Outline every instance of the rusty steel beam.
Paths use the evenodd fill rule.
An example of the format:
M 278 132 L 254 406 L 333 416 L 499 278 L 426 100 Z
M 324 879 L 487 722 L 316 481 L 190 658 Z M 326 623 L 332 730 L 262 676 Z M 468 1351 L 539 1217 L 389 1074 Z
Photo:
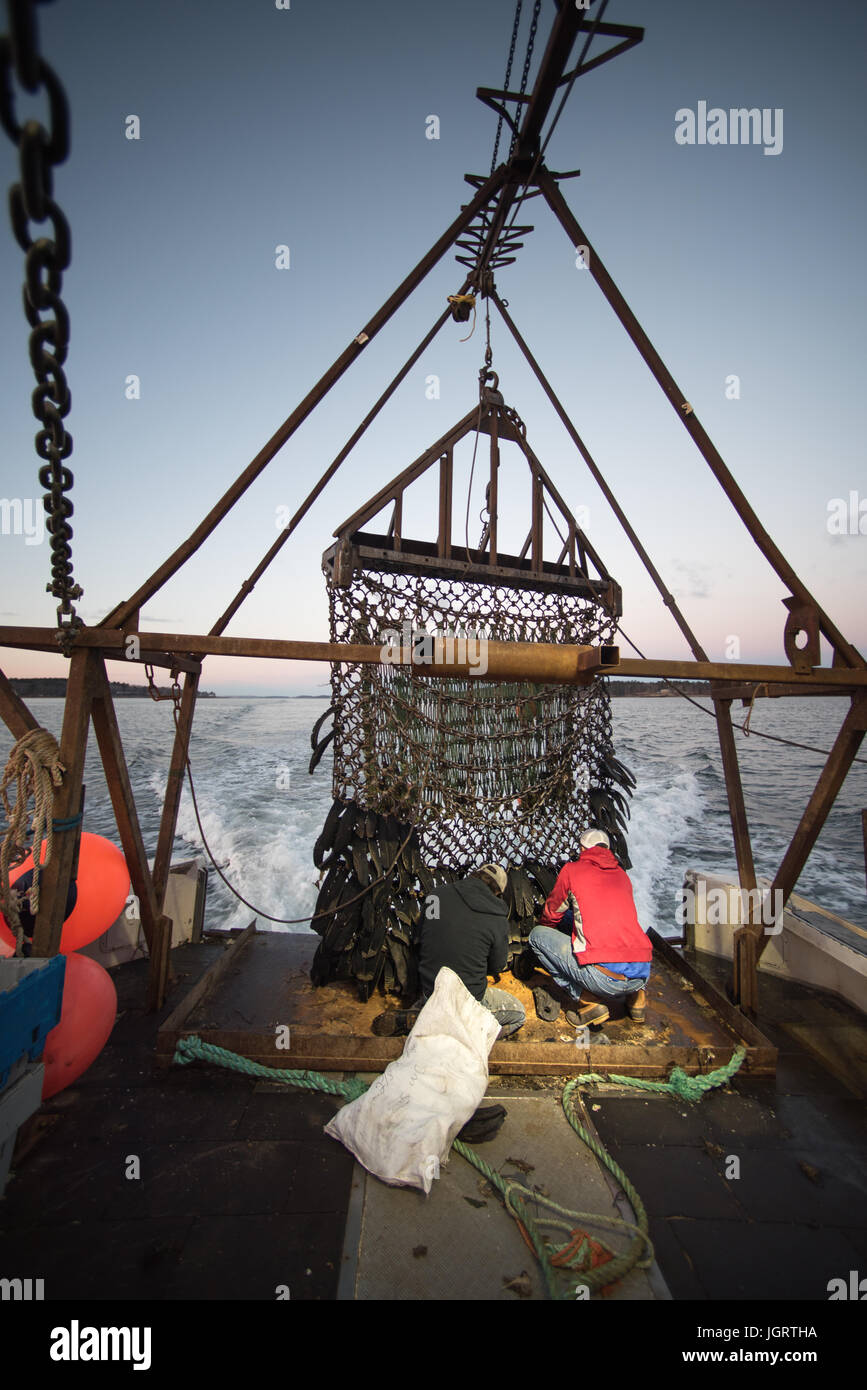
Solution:
M 456 638 L 434 638 L 434 661 L 420 669 L 411 646 L 396 648 L 393 662 L 385 656 L 385 646 L 340 643 L 287 641 L 272 639 L 182 634 L 160 634 L 160 641 L 170 636 L 169 646 L 203 655 L 221 655 L 358 664 L 396 664 L 413 666 L 424 676 L 441 677 L 472 675 L 475 679 L 496 680 L 529 679 L 539 682 L 584 682 L 596 669 L 616 667 L 620 652 L 616 646 L 569 646 L 528 642 L 486 642 L 487 671 L 478 674 L 478 663 L 460 658 L 461 647 Z M 123 643 L 124 635 L 117 630 L 85 629 L 78 630 L 76 642 L 83 651 L 107 652 Z
M 170 579 L 207 538 L 292 435 L 382 328 L 501 187 L 506 173 L 505 166 L 500 166 L 482 185 L 476 194 L 393 293 L 343 351 L 263 448 L 236 479 L 195 530 L 139 588 L 131 597 L 120 604 L 104 619 L 103 626 L 121 626 Z
M 17 693 L 4 673 L 0 670 L 0 716 L 16 740 L 37 729 L 41 726 Z
M 170 867 L 179 808 L 187 762 L 189 742 L 199 686 L 199 676 L 189 673 L 185 679 L 182 693 L 164 799 L 153 871 L 154 890 L 161 908 L 164 903 Z
M 697 418 L 694 411 L 629 307 L 565 200 L 555 180 L 547 169 L 541 166 L 536 175 L 536 182 L 573 244 L 586 247 L 590 272 L 660 386 L 669 402 L 717 479 L 759 549 L 793 596 L 816 612 L 821 631 L 846 665 L 855 668 L 867 668 L 867 662 L 847 640 L 817 603 L 762 525 L 752 507 Z
M 101 661 L 95 674 L 91 715 L 118 830 L 133 890 L 139 902 L 141 921 L 149 953 L 148 1005 L 151 1010 L 160 1009 L 165 998 L 172 927 L 172 921 L 163 914 L 155 889 L 141 832 L 136 806 L 105 666 Z
M 622 677 L 648 677 L 710 681 L 728 684 L 751 682 L 773 683 L 793 687 L 867 687 L 867 669 L 835 667 L 820 667 L 804 673 L 796 672 L 789 666 L 746 664 L 732 662 L 716 663 L 705 661 L 670 661 L 666 660 L 623 658 L 619 664 L 616 674 Z
M 490 470 L 487 502 L 488 518 L 488 558 L 490 566 L 496 566 L 498 562 L 498 472 L 500 464 L 499 445 L 499 411 L 492 410 L 489 417 L 490 427 L 489 441 L 490 447 Z
M 867 669 L 817 668 L 810 672 L 798 673 L 787 666 L 700 662 L 626 658 L 619 661 L 611 676 L 704 680 L 725 683 L 763 682 L 806 687 L 867 687 Z M 162 650 L 185 652 L 198 656 L 225 655 L 292 660 L 371 664 L 381 661 L 381 648 L 373 645 L 218 636 L 182 633 L 148 633 L 147 637 L 157 642 Z M 72 649 L 103 649 L 107 660 L 122 649 L 128 635 L 114 629 L 84 627 L 76 632 Z M 49 628 L 0 628 L 0 644 L 30 648 L 39 647 L 54 630 Z M 546 643 L 489 643 L 489 648 L 502 648 L 504 653 L 510 650 L 545 653 Z M 450 668 L 444 663 L 441 674 L 448 674 Z
M 100 664 L 99 652 L 84 648 L 73 652 L 71 657 L 60 744 L 60 760 L 65 770 L 61 786 L 54 793 L 53 817 L 56 821 L 69 820 L 79 815 L 82 805 L 82 786 L 91 708 Z M 58 954 L 68 893 L 81 833 L 81 822 L 65 830 L 54 832 L 53 855 L 40 879 L 40 903 L 34 930 L 32 950 L 35 957 L 48 957 Z
M 791 894 L 830 811 L 867 731 L 867 691 L 859 690 L 851 705 L 798 826 L 773 881 L 772 892 L 781 892 L 784 905 Z M 761 956 L 769 938 L 763 932 L 757 944 L 757 955 Z
M 754 699 L 770 698 L 774 700 L 785 697 L 829 697 L 853 696 L 857 691 L 858 687 L 850 683 L 845 685 L 821 686 L 785 684 L 774 683 L 765 689 L 759 689 L 754 685 L 728 686 L 726 690 L 726 698 L 740 701 L 743 706 L 751 705 Z
M 439 510 L 437 552 L 439 558 L 446 560 L 451 559 L 452 513 L 453 471 L 453 450 L 449 447 L 439 460 Z

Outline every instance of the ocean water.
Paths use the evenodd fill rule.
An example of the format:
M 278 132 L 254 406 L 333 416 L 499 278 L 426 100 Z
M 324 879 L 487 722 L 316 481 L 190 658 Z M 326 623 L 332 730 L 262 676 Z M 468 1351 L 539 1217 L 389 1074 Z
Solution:
M 312 913 L 317 893 L 312 848 L 331 802 L 331 749 L 310 777 L 310 731 L 328 699 L 228 698 L 199 701 L 191 746 L 191 761 L 202 823 L 211 851 L 228 879 L 255 907 L 278 918 L 303 919 Z M 615 753 L 637 776 L 629 838 L 633 883 L 640 919 L 666 935 L 679 935 L 674 916 L 685 869 L 696 868 L 737 877 L 715 721 L 678 697 L 613 699 Z M 823 764 L 819 755 L 736 734 L 758 874 L 771 876 L 778 866 Z M 797 891 L 861 926 L 867 927 L 861 808 L 867 807 L 867 763 L 854 764 L 798 884 Z M 173 734 L 171 704 L 139 699 L 115 702 L 147 852 L 153 856 Z M 849 705 L 845 697 L 757 701 L 752 727 L 829 750 Z M 93 734 L 87 756 L 85 829 L 119 840 Z M 211 873 L 206 924 L 223 928 L 247 925 L 253 914 Z M 174 850 L 175 859 L 190 857 L 202 848 L 188 788 L 184 789 Z M 28 703 L 41 724 L 59 736 L 63 701 L 36 698 Z M 734 705 L 735 723 L 742 722 L 744 711 Z M 277 930 L 310 930 L 301 923 Z M 4 764 L 12 741 L 5 733 Z

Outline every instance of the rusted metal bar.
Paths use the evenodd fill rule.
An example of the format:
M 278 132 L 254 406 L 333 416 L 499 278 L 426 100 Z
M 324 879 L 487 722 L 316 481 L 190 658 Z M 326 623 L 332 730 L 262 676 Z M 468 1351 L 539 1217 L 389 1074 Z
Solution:
M 501 187 L 507 170 L 501 165 L 487 180 L 437 241 L 329 368 L 263 448 L 227 490 L 197 528 L 139 588 L 132 597 L 122 602 L 104 620 L 104 626 L 121 626 L 130 614 L 147 602 L 202 544 L 300 425 L 430 271 Z
M 61 786 L 55 791 L 53 815 L 56 821 L 69 820 L 80 814 L 83 776 L 90 716 L 96 677 L 100 666 L 99 652 L 82 649 L 73 652 L 71 657 L 60 744 L 60 758 L 65 770 Z M 45 957 L 56 955 L 59 949 L 67 898 L 81 831 L 80 823 L 65 830 L 54 832 L 53 854 L 40 879 L 40 906 L 37 914 L 32 947 L 34 956 Z
M 724 683 L 765 682 L 796 686 L 854 686 L 860 689 L 867 687 L 867 670 L 837 667 L 820 668 L 808 673 L 798 673 L 785 666 L 659 660 L 626 658 L 619 661 L 615 675 L 627 677 L 649 677 L 713 681 Z M 328 662 L 375 663 L 381 660 L 381 647 L 369 645 L 176 633 L 148 633 L 148 637 L 158 642 L 162 649 L 183 651 L 202 656 L 209 654 Z M 114 652 L 123 649 L 124 635 L 115 629 L 83 628 L 76 633 L 72 649 L 101 649 L 110 660 Z M 33 648 L 55 629 L 33 628 L 0 628 L 0 645 Z M 523 643 L 500 643 L 502 647 L 542 651 L 545 644 Z
M 557 184 L 548 170 L 543 167 L 537 171 L 536 182 L 573 244 L 588 248 L 585 257 L 592 275 L 665 394 L 675 412 L 692 438 L 763 555 L 794 596 L 816 611 L 821 630 L 846 666 L 864 668 L 867 664 L 859 652 L 850 644 L 815 600 L 761 524 L 758 517 L 697 418 L 694 411 L 643 330 L 568 206 Z
M 755 900 L 756 876 L 749 828 L 731 717 L 731 700 L 718 697 L 714 686 L 714 703 L 740 888 L 748 894 L 747 898 L 749 917 L 747 926 L 751 929 L 758 915 Z M 734 1001 L 750 1013 L 756 1012 L 758 1002 L 757 961 L 751 941 L 743 939 L 743 930 L 736 930 L 733 939 L 732 970 L 732 988 Z
M 619 665 L 617 674 L 622 677 L 650 677 L 710 681 L 728 684 L 744 682 L 767 682 L 797 689 L 813 686 L 840 687 L 846 688 L 867 686 L 867 671 L 855 668 L 831 667 L 816 668 L 810 673 L 797 673 L 787 666 L 758 665 L 729 662 L 717 663 L 706 661 L 669 661 L 665 660 L 624 658 Z
M 177 1035 L 183 1033 L 186 1022 L 196 1007 L 211 994 L 218 983 L 231 970 L 237 967 L 239 959 L 256 933 L 255 918 L 242 933 L 233 939 L 222 955 L 215 960 L 160 1026 L 157 1037 L 157 1052 L 158 1062 L 170 1061 L 176 1047 Z M 172 1038 L 171 1045 L 166 1045 L 166 1038 Z
M 595 31 L 597 35 L 622 38 L 622 42 L 606 50 L 594 59 L 583 61 L 573 73 L 565 73 L 559 85 L 564 84 L 575 76 L 583 75 L 633 47 L 643 39 L 645 30 L 641 27 L 598 22 Z
M 439 514 L 437 551 L 438 557 L 447 560 L 451 558 L 452 510 L 453 452 L 450 447 L 440 458 L 439 465 Z
M 837 697 L 854 695 L 859 687 L 851 684 L 827 686 L 817 686 L 774 683 L 765 689 L 759 689 L 754 685 L 728 686 L 726 690 L 726 698 L 740 701 L 743 706 L 751 705 L 754 698 L 766 698 L 797 697 L 832 696 Z
M 785 904 L 792 892 L 836 798 L 867 731 L 867 691 L 860 690 L 854 698 L 798 826 L 773 881 L 772 894 L 778 892 L 782 894 L 781 902 Z M 757 943 L 757 955 L 761 956 L 769 938 L 763 931 Z
M 586 556 L 589 555 L 601 578 L 607 580 L 611 577 L 604 563 L 596 550 L 578 526 L 572 513 L 562 498 L 531 446 L 523 439 L 521 446 L 528 460 L 559 510 L 565 523 L 572 529 L 581 546 L 582 571 L 586 573 Z
M 498 487 L 499 453 L 499 411 L 492 410 L 490 416 L 490 474 L 487 504 L 488 512 L 488 545 L 489 563 L 493 566 L 497 566 L 498 524 Z
M 0 715 L 16 741 L 41 726 L 15 691 L 5 674 L 0 670 Z
M 531 558 L 533 571 L 537 574 L 541 572 L 543 556 L 543 518 L 542 495 L 542 482 L 537 472 L 532 470 L 532 511 L 531 534 Z
M 395 552 L 400 552 L 402 539 L 403 503 L 403 493 L 402 491 L 397 494 L 395 499 L 393 515 L 393 544 Z
M 170 867 L 180 801 L 183 787 L 191 729 L 199 687 L 199 676 L 192 674 L 185 677 L 163 804 L 153 871 L 154 890 L 161 909 L 164 902 Z
M 150 957 L 148 992 L 149 1009 L 159 1009 L 165 997 L 172 926 L 171 920 L 163 914 L 155 889 L 140 828 L 136 806 L 109 684 L 104 665 L 100 662 L 96 672 L 91 713 L 109 792 L 133 890 L 139 902 L 142 926 Z
M 124 660 L 158 667 L 162 669 L 175 670 L 181 672 L 198 674 L 201 670 L 201 663 L 194 660 L 188 656 L 175 653 L 155 652 L 143 648 L 138 657 L 128 657 L 124 652 Z M 141 635 L 146 638 L 146 633 Z
M 377 572 L 411 573 L 468 582 L 491 583 L 542 592 L 563 592 L 589 598 L 619 615 L 622 610 L 618 605 L 619 587 L 612 581 L 588 578 L 581 574 L 570 577 L 568 568 L 544 560 L 541 574 L 532 573 L 529 561 L 499 552 L 497 566 L 490 565 L 487 550 L 469 548 L 468 552 L 463 544 L 454 549 L 451 559 L 439 559 L 437 543 L 404 540 L 400 556 L 395 555 L 386 536 L 361 531 L 355 533 L 352 542 L 338 542 L 325 552 L 322 563 L 334 574 L 359 567 Z
M 373 421 L 451 315 L 451 309 L 447 308 L 438 319 L 397 373 L 306 498 L 248 578 L 242 584 L 236 595 L 211 630 L 212 634 L 221 635 L 248 595 L 313 505 Z M 465 293 L 471 284 L 468 277 L 458 292 Z

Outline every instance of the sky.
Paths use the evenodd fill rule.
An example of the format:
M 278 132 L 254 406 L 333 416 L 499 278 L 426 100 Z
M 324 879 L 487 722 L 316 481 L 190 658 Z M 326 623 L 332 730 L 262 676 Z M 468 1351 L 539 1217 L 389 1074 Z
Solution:
M 62 285 L 73 328 L 66 369 L 72 393 L 73 555 L 83 620 L 95 625 L 183 540 L 456 215 L 469 193 L 464 174 L 489 171 L 497 117 L 475 97 L 476 86 L 502 86 L 514 11 L 512 0 L 441 0 L 437 6 L 358 0 L 138 0 L 62 0 L 38 9 L 41 51 L 67 89 L 72 115 L 71 157 L 55 173 L 55 196 L 72 226 L 72 262 Z M 864 247 L 867 8 L 856 0 L 734 0 L 723 6 L 684 0 L 610 0 L 605 20 L 647 27 L 643 43 L 576 82 L 545 157 L 552 170 L 582 170 L 561 187 L 577 218 L 774 540 L 844 634 L 863 650 L 867 641 L 867 512 Z M 764 561 L 554 217 L 537 198 L 519 216 L 534 226 L 516 263 L 497 274 L 499 292 L 711 658 L 783 662 L 784 587 Z M 463 269 L 446 255 L 185 568 L 144 607 L 142 631 L 206 632 L 462 281 Z M 485 341 L 482 312 L 474 328 L 448 322 L 228 627 L 229 635 L 327 640 L 329 615 L 320 559 L 339 523 L 474 406 Z M 31 374 L 20 294 L 24 260 L 5 215 L 0 222 L 0 384 L 2 624 L 54 625 L 48 538 L 40 535 Z M 494 311 L 491 341 L 502 392 L 526 422 L 528 440 L 624 590 L 623 630 L 647 655 L 680 660 L 690 652 L 548 402 Z M 207 658 L 202 685 L 221 694 L 324 693 L 326 665 Z M 527 465 L 502 448 L 500 548 L 519 550 L 530 521 Z M 743 107 L 768 113 L 757 143 L 681 143 L 691 117 Z M 64 658 L 5 650 L 3 668 L 9 676 L 63 675 Z M 406 499 L 405 533 L 433 539 L 432 491 L 424 482 Z M 455 539 L 462 539 L 470 451 L 458 458 Z M 543 0 L 530 84 L 554 19 L 554 0 Z M 0 135 L 0 182 L 15 181 L 15 151 Z M 470 502 L 470 536 L 477 537 L 483 484 L 478 469 Z M 18 95 L 18 119 L 44 115 L 43 98 Z M 532 6 L 526 0 L 512 85 L 522 63 Z M 117 662 L 111 678 L 141 680 L 141 671 Z

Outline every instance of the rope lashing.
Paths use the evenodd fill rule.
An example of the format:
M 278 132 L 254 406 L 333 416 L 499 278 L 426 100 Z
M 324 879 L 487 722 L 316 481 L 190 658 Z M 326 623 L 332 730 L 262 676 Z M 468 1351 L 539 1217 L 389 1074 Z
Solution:
M 478 1171 L 500 1196 L 539 1263 L 549 1296 L 555 1300 L 574 1297 L 577 1288 L 572 1283 L 566 1291 L 557 1270 L 579 1275 L 578 1287 L 584 1286 L 590 1293 L 601 1291 L 625 1278 L 633 1268 L 648 1268 L 653 1262 L 653 1247 L 649 1237 L 647 1215 L 640 1197 L 628 1177 L 599 1141 L 577 1120 L 571 1100 L 578 1085 L 607 1081 L 699 1101 L 708 1090 L 728 1082 L 744 1061 L 745 1049 L 738 1048 L 728 1063 L 705 1076 L 691 1077 L 675 1066 L 668 1082 L 648 1082 L 638 1078 L 616 1075 L 607 1077 L 594 1073 L 583 1074 L 566 1083 L 562 1097 L 563 1109 L 570 1126 L 621 1186 L 635 1212 L 637 1225 L 605 1214 L 573 1211 L 493 1169 L 475 1150 L 456 1138 L 452 1148 Z M 179 1040 L 172 1061 L 181 1066 L 200 1060 L 249 1075 L 355 1100 L 369 1088 L 359 1079 L 333 1081 L 319 1072 L 273 1068 L 202 1041 L 192 1034 Z M 630 1247 L 622 1254 L 590 1236 L 577 1225 L 580 1221 L 630 1235 Z M 559 1245 L 543 1237 L 542 1227 L 565 1233 L 567 1239 Z M 529 1205 L 548 1209 L 554 1216 L 537 1216 L 530 1213 Z
M 13 745 L 5 768 L 0 790 L 8 824 L 0 851 L 0 907 L 17 938 L 16 953 L 21 951 L 22 934 L 17 896 L 9 885 L 9 867 L 20 862 L 32 851 L 28 839 L 28 806 L 31 796 L 34 802 L 32 828 L 29 833 L 34 858 L 33 880 L 28 893 L 31 913 L 35 916 L 39 908 L 39 880 L 41 871 L 51 860 L 54 831 L 68 828 L 64 820 L 55 824 L 53 816 L 54 790 L 61 786 L 65 768 L 60 759 L 60 751 L 54 736 L 42 727 L 26 733 Z M 46 842 L 45 858 L 40 865 L 39 852 L 44 837 Z M 15 783 L 15 802 L 11 805 L 7 789 Z

